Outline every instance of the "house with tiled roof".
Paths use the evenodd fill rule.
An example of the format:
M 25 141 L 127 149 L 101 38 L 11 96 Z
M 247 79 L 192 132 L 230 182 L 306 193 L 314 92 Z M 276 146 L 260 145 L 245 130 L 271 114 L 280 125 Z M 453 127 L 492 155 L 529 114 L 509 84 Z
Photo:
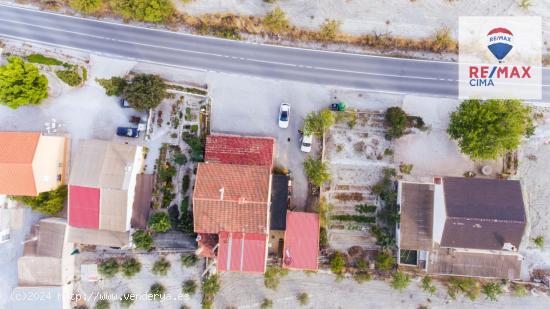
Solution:
M 126 247 L 129 242 L 130 227 L 136 187 L 136 179 L 143 166 L 143 158 L 142 147 L 138 146 L 99 140 L 81 140 L 73 160 L 68 187 L 68 202 L 69 240 L 75 243 L 115 247 Z
M 283 260 L 282 267 L 297 270 L 318 270 L 319 238 L 320 223 L 318 213 L 312 213 L 287 211 L 286 218 L 286 228 L 284 234 Z
M 243 137 L 231 135 L 212 135 L 207 138 L 205 150 L 205 162 L 198 165 L 193 196 L 193 207 L 194 229 L 198 236 L 201 256 L 217 257 L 217 268 L 219 272 L 229 271 L 261 273 L 265 272 L 268 240 L 273 156 L 276 141 L 272 138 Z
M 499 278 L 512 280 L 520 278 L 521 266 L 523 258 L 518 252 L 526 224 L 526 213 L 520 181 L 473 178 L 447 177 L 437 177 L 430 183 L 417 183 L 401 181 L 398 187 L 398 201 L 400 212 L 400 223 L 397 227 L 398 263 L 404 267 L 413 266 L 431 274 Z
M 0 132 L 0 195 L 29 196 L 36 196 L 40 193 L 54 190 L 64 183 L 65 179 L 66 162 L 67 138 L 62 136 L 54 136 L 41 134 L 40 132 Z

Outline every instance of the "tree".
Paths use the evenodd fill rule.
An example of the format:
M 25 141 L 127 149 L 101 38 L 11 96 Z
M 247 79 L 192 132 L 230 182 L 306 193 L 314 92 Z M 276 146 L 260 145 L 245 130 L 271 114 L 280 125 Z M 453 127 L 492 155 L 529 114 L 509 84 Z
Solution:
M 391 107 L 386 110 L 385 119 L 386 123 L 389 127 L 389 128 L 385 138 L 389 140 L 394 139 L 401 137 L 404 133 L 405 129 L 407 128 L 407 124 L 408 120 L 407 115 L 401 108 L 397 107 Z
M 12 196 L 11 199 L 18 201 L 31 207 L 35 211 L 48 215 L 54 215 L 58 213 L 63 210 L 66 198 L 67 198 L 67 187 L 68 186 L 64 185 L 54 190 L 40 193 L 39 195 L 34 197 L 28 196 Z
M 98 272 L 102 275 L 107 278 L 111 278 L 113 277 L 119 272 L 120 266 L 115 258 L 110 258 L 106 260 L 103 260 L 98 266 Z
M 284 11 L 280 7 L 276 7 L 266 15 L 263 19 L 263 24 L 265 28 L 269 31 L 273 33 L 279 33 L 285 30 L 289 27 L 289 22 Z
M 309 156 L 303 163 L 304 170 L 308 178 L 310 183 L 319 187 L 325 183 L 325 182 L 330 180 L 330 174 L 328 170 L 328 165 L 320 160 L 316 160 Z
M 390 284 L 392 288 L 399 290 L 403 290 L 404 289 L 409 285 L 410 281 L 410 277 L 406 274 L 400 271 L 396 271 L 393 275 L 392 280 Z
M 197 285 L 195 281 L 193 280 L 187 280 L 183 283 L 182 288 L 182 293 L 191 296 L 195 294 L 196 293 Z
M 163 276 L 167 275 L 167 273 L 171 266 L 170 262 L 163 257 L 159 259 L 153 264 L 152 271 L 154 274 Z
M 486 298 L 491 300 L 492 301 L 497 301 L 498 298 L 503 292 L 501 284 L 496 282 L 490 282 L 490 283 L 483 284 L 481 289 L 482 293 L 486 295 Z
M 530 108 L 524 106 L 520 100 L 491 100 L 483 101 L 474 99 L 463 101 L 458 110 L 451 114 L 451 118 L 450 125 L 447 131 L 451 138 L 457 141 L 461 151 L 475 160 L 493 160 L 509 151 L 517 149 L 520 143 L 522 136 L 529 136 L 533 131 L 533 127 L 530 115 Z
M 8 64 L 0 67 L 0 103 L 14 109 L 24 105 L 37 105 L 48 96 L 47 92 L 48 82 L 47 78 L 39 73 L 37 67 L 29 63 L 25 63 L 20 57 L 8 57 Z
M 104 89 L 105 87 L 106 95 L 111 96 L 120 96 L 123 94 L 124 90 L 128 83 L 125 78 L 114 76 L 109 79 L 96 79 L 96 80 L 100 86 L 101 85 Z
M 330 266 L 331 270 L 334 274 L 339 275 L 343 274 L 346 264 L 345 257 L 342 253 L 337 251 L 333 256 L 330 261 Z
M 70 0 L 69 2 L 69 6 L 77 11 L 87 14 L 91 14 L 96 12 L 97 11 L 98 11 L 102 4 L 101 0 Z
M 148 227 L 155 232 L 160 233 L 164 233 L 171 229 L 172 227 L 170 222 L 169 215 L 165 212 L 158 212 L 154 214 L 153 214 L 149 220 Z
M 122 272 L 126 277 L 133 277 L 133 276 L 141 271 L 141 264 L 136 258 L 130 257 L 132 258 L 128 258 L 121 264 Z
M 148 251 L 152 250 L 153 244 L 153 240 L 151 234 L 146 231 L 142 230 L 137 230 L 132 234 L 132 238 L 133 242 L 137 249 L 142 249 Z
M 303 292 L 297 295 L 297 299 L 300 305 L 302 306 L 306 306 L 309 302 L 309 295 L 307 293 Z
M 157 282 L 158 283 L 155 283 L 151 286 L 149 291 L 149 295 L 152 295 L 153 300 L 160 300 L 165 297 L 164 296 L 166 292 L 166 288 L 161 284 Z
M 139 111 L 146 111 L 159 105 L 166 95 L 166 90 L 167 86 L 161 77 L 157 75 L 145 74 L 141 74 L 135 76 L 128 85 L 124 88 L 123 95 L 124 97 L 132 107 Z
M 304 134 L 312 134 L 316 136 L 321 138 L 326 131 L 335 123 L 335 118 L 333 112 L 327 109 L 317 112 L 312 112 L 308 113 L 304 122 Z
M 333 20 L 327 20 L 321 25 L 320 32 L 320 38 L 323 40 L 334 40 L 339 32 L 339 30 L 341 22 L 337 20 L 331 19 Z
M 156 23 L 166 21 L 174 12 L 174 8 L 172 4 L 169 0 L 110 0 L 109 2 L 112 9 L 115 13 L 122 15 L 123 18 L 147 22 L 152 22 Z

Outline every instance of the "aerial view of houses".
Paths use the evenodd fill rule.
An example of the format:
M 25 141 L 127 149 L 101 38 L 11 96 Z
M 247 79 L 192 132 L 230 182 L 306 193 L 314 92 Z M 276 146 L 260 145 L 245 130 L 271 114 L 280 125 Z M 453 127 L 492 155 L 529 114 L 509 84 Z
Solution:
M 0 0 L 0 309 L 233 308 L 550 308 L 550 35 L 550 4 L 546 1 L 495 1 L 223 0 Z

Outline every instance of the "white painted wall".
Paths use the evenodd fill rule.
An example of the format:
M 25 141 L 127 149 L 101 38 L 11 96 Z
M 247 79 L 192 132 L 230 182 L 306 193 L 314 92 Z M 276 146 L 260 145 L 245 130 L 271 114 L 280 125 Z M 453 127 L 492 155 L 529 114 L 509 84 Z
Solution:
M 433 241 L 439 244 L 441 243 L 442 236 L 446 218 L 446 212 L 444 196 L 443 187 L 444 184 L 434 184 L 434 199 L 433 218 L 433 222 L 432 237 Z

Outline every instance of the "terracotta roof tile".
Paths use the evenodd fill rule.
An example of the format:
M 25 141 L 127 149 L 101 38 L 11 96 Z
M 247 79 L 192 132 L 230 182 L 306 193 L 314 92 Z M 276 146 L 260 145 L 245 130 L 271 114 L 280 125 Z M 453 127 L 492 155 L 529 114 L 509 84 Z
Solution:
M 207 163 L 201 163 L 198 167 L 196 181 L 193 196 L 194 228 L 196 233 L 219 233 L 220 231 L 233 232 L 258 233 L 264 234 L 268 231 L 267 213 L 268 209 L 271 173 L 270 167 Z M 223 197 L 220 191 L 223 187 Z
M 259 165 L 272 166 L 274 152 L 275 140 L 270 137 L 246 137 L 231 135 L 211 135 L 207 137 L 205 151 L 205 161 L 215 163 L 250 165 Z
M 0 132 L 0 194 L 15 195 L 29 195 L 33 196 L 37 195 L 32 165 L 33 160 L 38 142 L 40 138 L 40 133 L 36 132 Z
M 318 214 L 314 213 L 298 212 L 294 212 L 288 211 L 286 221 L 286 230 L 284 236 L 283 267 L 293 269 L 297 269 L 318 270 L 319 239 L 319 232 L 320 226 Z

